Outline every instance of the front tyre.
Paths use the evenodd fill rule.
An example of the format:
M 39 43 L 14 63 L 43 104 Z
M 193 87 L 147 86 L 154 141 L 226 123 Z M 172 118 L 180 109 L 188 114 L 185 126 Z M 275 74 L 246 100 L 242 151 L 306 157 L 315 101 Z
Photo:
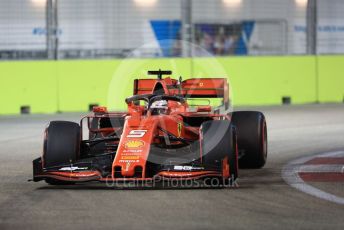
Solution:
M 264 114 L 260 112 L 252 111 L 239 111 L 237 112 L 233 112 L 231 121 L 236 128 L 237 132 L 237 138 L 239 151 L 241 156 L 239 159 L 239 168 L 248 168 L 252 169 L 261 168 L 265 165 L 267 158 L 267 131 L 266 120 Z
M 74 162 L 78 159 L 80 151 L 81 135 L 81 130 L 79 124 L 73 122 L 63 121 L 51 121 L 45 131 L 45 135 L 43 151 L 43 168 L 51 167 Z

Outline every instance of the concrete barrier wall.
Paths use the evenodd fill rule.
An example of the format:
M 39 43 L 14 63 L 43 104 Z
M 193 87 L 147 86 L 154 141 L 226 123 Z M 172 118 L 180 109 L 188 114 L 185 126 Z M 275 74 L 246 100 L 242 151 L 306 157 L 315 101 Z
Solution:
M 222 77 L 227 76 L 232 86 L 232 94 L 234 105 L 277 105 L 282 103 L 282 97 L 290 97 L 292 104 L 323 102 L 342 102 L 344 94 L 344 78 L 341 73 L 341 65 L 344 61 L 344 56 L 321 56 L 317 58 L 313 56 L 285 56 L 281 57 L 238 57 L 208 58 L 142 59 L 84 60 L 62 61 L 36 61 L 14 62 L 0 62 L 0 114 L 20 114 L 20 106 L 30 106 L 32 113 L 53 113 L 59 111 L 65 112 L 78 111 L 87 111 L 90 104 L 106 105 L 113 109 L 125 110 L 124 98 L 132 94 L 133 78 L 147 78 L 146 71 L 150 69 L 170 69 L 174 72 L 173 77 L 183 76 L 184 79 L 192 77 Z

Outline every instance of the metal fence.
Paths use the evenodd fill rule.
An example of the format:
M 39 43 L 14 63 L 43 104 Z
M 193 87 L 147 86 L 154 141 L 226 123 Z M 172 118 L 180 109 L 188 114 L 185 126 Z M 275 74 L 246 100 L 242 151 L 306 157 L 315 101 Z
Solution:
M 317 54 L 335 54 L 344 53 L 344 1 L 339 0 L 192 0 L 11 0 L 1 0 L 0 5 L 0 60 L 21 59 L 73 59 L 88 58 L 157 57 L 203 56 L 212 55 L 220 56 L 241 55 L 292 55 Z

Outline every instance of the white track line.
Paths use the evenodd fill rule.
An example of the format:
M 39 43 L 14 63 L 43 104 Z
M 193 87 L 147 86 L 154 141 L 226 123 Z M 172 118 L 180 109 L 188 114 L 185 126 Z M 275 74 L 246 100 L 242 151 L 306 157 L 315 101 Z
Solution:
M 338 164 L 318 164 L 316 165 L 302 165 L 299 172 L 310 173 L 316 172 L 323 173 L 335 173 L 342 172 L 343 166 L 344 165 Z
M 321 171 L 332 172 L 336 169 L 336 172 L 343 172 L 343 165 L 337 166 L 339 165 L 328 166 L 320 165 L 314 166 L 306 165 L 302 165 L 306 162 L 316 157 L 344 157 L 344 151 L 337 151 L 335 152 L 328 152 L 320 154 L 314 156 L 304 157 L 294 160 L 285 165 L 282 170 L 282 177 L 286 183 L 300 191 L 319 198 L 335 203 L 344 205 L 344 198 L 325 192 L 310 185 L 304 182 L 299 176 L 299 172 L 306 172 L 309 170 L 313 172 L 317 167 Z

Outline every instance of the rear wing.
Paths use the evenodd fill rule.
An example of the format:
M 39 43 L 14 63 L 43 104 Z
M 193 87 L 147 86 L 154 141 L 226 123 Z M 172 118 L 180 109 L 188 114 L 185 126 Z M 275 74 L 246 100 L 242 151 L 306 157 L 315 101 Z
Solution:
M 157 94 L 162 92 L 168 95 L 178 95 L 182 96 L 186 98 L 223 98 L 223 103 L 226 111 L 229 107 L 230 103 L 229 96 L 229 86 L 226 78 L 194 78 L 181 81 L 169 78 L 161 79 L 136 79 L 134 82 L 134 95 L 149 94 Z
M 228 94 L 228 90 L 227 79 L 223 78 L 197 78 L 193 79 L 189 79 L 181 82 L 181 93 L 184 97 L 197 98 L 223 98 Z
M 226 78 L 196 78 L 192 79 L 189 79 L 181 82 L 181 93 L 184 97 L 189 98 L 223 98 L 222 102 L 225 110 L 228 110 L 230 106 L 229 93 L 229 86 Z

